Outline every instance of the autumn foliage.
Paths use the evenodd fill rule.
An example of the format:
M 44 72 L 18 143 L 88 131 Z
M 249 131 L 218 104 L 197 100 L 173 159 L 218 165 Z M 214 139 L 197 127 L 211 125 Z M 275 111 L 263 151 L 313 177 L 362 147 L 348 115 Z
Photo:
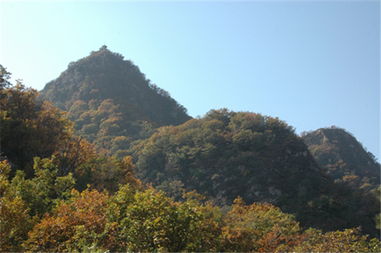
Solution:
M 349 200 L 339 195 L 317 195 L 315 199 L 307 202 L 307 193 L 312 194 L 327 184 L 315 181 L 322 176 L 308 154 L 305 146 L 284 122 L 257 114 L 233 113 L 226 110 L 212 111 L 203 119 L 190 121 L 179 127 L 164 127 L 147 140 L 136 144 L 129 152 L 125 150 L 116 156 L 108 156 L 87 141 L 74 135 L 73 125 L 62 111 L 39 99 L 37 91 L 26 88 L 20 83 L 13 86 L 10 82 L 10 75 L 0 64 L 0 252 L 7 252 L 155 252 L 159 251 L 172 252 L 340 252 L 381 252 L 380 240 L 368 236 L 359 228 L 325 231 L 301 226 L 295 216 L 284 212 L 292 210 L 302 218 L 303 211 L 321 215 L 318 219 L 325 219 L 326 210 L 331 210 L 339 216 L 343 213 L 340 202 Z M 111 100 L 95 101 L 90 99 L 86 105 L 77 100 L 71 107 L 72 113 L 78 113 L 83 121 L 77 130 L 93 136 L 98 147 L 105 145 L 129 147 L 131 143 L 128 134 L 122 133 L 117 124 L 121 113 Z M 158 111 L 170 108 L 179 115 L 168 115 L 167 122 L 179 123 L 188 118 L 183 109 L 155 86 L 150 86 L 135 67 L 126 61 L 124 66 L 145 82 L 147 92 L 162 102 L 167 100 Z M 154 179 L 161 184 L 157 188 L 143 183 L 134 176 L 136 170 L 144 179 Z M 150 126 L 135 118 L 131 123 L 140 123 L 139 127 L 129 126 L 146 133 L 150 131 Z M 107 59 L 121 58 L 102 49 L 98 54 Z M 208 194 L 214 198 L 210 199 L 186 188 L 186 184 Z M 136 167 L 132 157 L 124 153 L 139 155 Z M 277 153 L 282 160 L 273 161 L 271 153 Z M 307 179 L 305 173 L 299 173 L 307 167 L 311 169 Z M 93 107 L 93 111 L 84 111 L 85 106 Z M 221 200 L 225 205 L 216 205 L 215 200 Z M 156 120 L 157 115 L 150 114 L 151 120 Z M 244 193 L 243 198 L 237 197 L 240 193 Z M 252 200 L 246 205 L 243 200 Z M 261 182 L 270 179 L 265 185 Z M 282 209 L 273 204 L 279 203 Z M 166 122 L 155 122 L 159 125 Z
M 106 222 L 106 213 L 105 211 L 108 197 L 106 193 L 101 193 L 95 190 L 86 190 L 81 193 L 74 190 L 72 192 L 72 198 L 65 202 L 60 203 L 51 214 L 46 215 L 29 233 L 28 240 L 24 243 L 24 247 L 28 250 L 35 251 L 52 251 L 56 252 L 67 251 L 80 250 L 82 245 L 91 245 L 101 239 L 101 235 L 104 230 Z

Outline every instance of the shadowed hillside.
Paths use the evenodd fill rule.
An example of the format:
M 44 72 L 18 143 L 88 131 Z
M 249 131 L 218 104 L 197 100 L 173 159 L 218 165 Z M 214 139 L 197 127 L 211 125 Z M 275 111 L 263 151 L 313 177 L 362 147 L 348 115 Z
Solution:
M 152 137 L 142 141 L 133 147 L 131 152 L 136 159 L 136 173 L 143 181 L 152 183 L 157 187 L 166 191 L 176 197 L 183 188 L 187 190 L 196 190 L 213 199 L 220 205 L 229 204 L 238 196 L 242 197 L 247 203 L 258 202 L 269 202 L 278 206 L 284 211 L 295 214 L 298 219 L 303 225 L 319 227 L 325 229 L 336 229 L 357 226 L 362 226 L 365 231 L 372 234 L 376 232 L 374 218 L 379 210 L 379 206 L 373 195 L 365 196 L 344 185 L 336 184 L 316 163 L 302 139 L 295 134 L 293 129 L 285 123 L 275 118 L 253 113 L 237 113 L 225 110 L 212 110 L 204 118 L 191 120 L 179 126 L 160 128 Z

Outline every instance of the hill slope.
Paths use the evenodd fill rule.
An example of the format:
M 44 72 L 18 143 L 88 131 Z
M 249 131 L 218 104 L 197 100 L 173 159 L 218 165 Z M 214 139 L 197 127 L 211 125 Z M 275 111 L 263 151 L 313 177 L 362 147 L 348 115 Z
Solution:
M 69 118 L 75 122 L 75 129 L 78 134 L 95 143 L 99 148 L 123 154 L 123 150 L 127 149 L 132 141 L 149 136 L 154 128 L 166 125 L 177 125 L 191 118 L 187 114 L 185 108 L 172 99 L 167 92 L 150 83 L 135 65 L 131 61 L 123 60 L 123 56 L 108 50 L 105 45 L 96 52 L 92 52 L 89 56 L 69 64 L 68 68 L 56 79 L 48 83 L 41 92 L 42 98 L 48 100 L 69 113 Z
M 355 137 L 343 129 L 333 127 L 331 128 L 322 128 L 302 135 L 303 140 L 307 144 L 310 151 L 319 165 L 326 170 L 329 175 L 338 182 L 342 182 L 358 189 L 374 189 L 380 184 L 380 164 L 376 162 L 375 158 L 371 153 L 366 151 L 361 144 L 357 141 Z
M 220 204 L 230 204 L 233 199 L 240 195 L 247 203 L 258 202 L 269 202 L 281 207 L 283 211 L 295 214 L 302 224 L 308 226 L 314 226 L 326 229 L 338 229 L 360 225 L 369 233 L 375 233 L 374 217 L 378 211 L 379 207 L 372 196 L 363 197 L 344 185 L 337 185 L 318 166 L 300 137 L 296 136 L 292 128 L 278 119 L 251 113 L 237 113 L 223 110 L 209 112 L 204 118 L 191 120 L 179 126 L 161 128 L 149 138 L 140 142 L 132 148 L 131 152 L 136 159 L 136 173 L 143 181 L 152 183 L 157 187 L 175 195 L 183 187 L 189 190 L 193 189 L 215 200 Z

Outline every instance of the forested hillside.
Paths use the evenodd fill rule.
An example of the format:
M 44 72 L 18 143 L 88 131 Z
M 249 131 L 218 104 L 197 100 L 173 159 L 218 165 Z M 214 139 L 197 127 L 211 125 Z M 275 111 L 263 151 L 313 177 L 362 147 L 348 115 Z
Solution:
M 48 100 L 61 109 L 67 111 L 70 119 L 73 120 L 75 132 L 89 141 L 95 144 L 97 148 L 113 154 L 124 155 L 125 151 L 134 140 L 150 136 L 155 128 L 166 125 L 177 125 L 191 118 L 187 114 L 185 108 L 172 99 L 169 94 L 152 83 L 141 73 L 138 67 L 128 60 L 124 60 L 122 55 L 109 51 L 105 45 L 97 51 L 93 52 L 88 56 L 70 64 L 66 70 L 56 79 L 48 83 L 41 92 L 42 99 Z
M 101 49 L 78 61 L 73 63 L 55 80 L 47 84 L 42 93 L 42 98 L 46 98 L 67 112 L 70 119 L 74 121 L 75 133 L 96 145 L 98 151 L 120 157 L 131 155 L 136 163 L 135 169 L 137 177 L 178 199 L 184 191 L 196 190 L 221 205 L 230 205 L 235 198 L 239 196 L 249 203 L 258 201 L 272 203 L 281 207 L 284 211 L 294 213 L 304 226 L 315 226 L 325 229 L 334 229 L 361 226 L 366 233 L 377 234 L 374 218 L 379 211 L 379 202 L 374 194 L 369 194 L 348 185 L 335 180 L 325 166 L 317 163 L 302 139 L 294 134 L 292 127 L 277 119 L 253 113 L 237 113 L 226 110 L 210 111 L 204 118 L 188 120 L 185 110 L 165 92 L 148 81 L 137 67 L 117 53 L 112 53 L 104 45 Z M 178 127 L 168 125 L 176 125 L 186 122 Z M 336 168 L 344 174 L 343 168 Z
M 373 154 L 369 152 L 358 142 L 354 136 L 343 129 L 332 126 L 331 128 L 322 128 L 314 131 L 303 133 L 302 137 L 319 166 L 325 170 L 329 176 L 335 180 L 336 184 L 348 186 L 360 196 L 364 198 L 375 198 L 374 203 L 377 203 L 380 209 L 381 196 L 380 175 L 381 169 L 380 165 L 376 160 Z M 379 213 L 376 218 L 376 227 L 381 230 L 381 214 Z
M 179 195 L 183 189 L 190 190 L 194 189 L 219 203 L 230 204 L 238 196 L 242 197 L 247 203 L 260 202 L 269 202 L 281 207 L 283 211 L 295 214 L 297 218 L 304 226 L 314 226 L 329 230 L 357 226 L 361 226 L 368 233 L 377 233 L 375 226 L 375 217 L 379 212 L 380 204 L 373 195 L 365 195 L 353 190 L 345 185 L 337 184 L 318 166 L 301 138 L 296 135 L 291 127 L 278 119 L 253 113 L 238 113 L 225 110 L 211 110 L 204 118 L 191 120 L 179 126 L 160 128 L 154 135 L 131 148 L 131 154 L 136 160 L 136 175 L 145 182 L 149 182 L 175 196 Z

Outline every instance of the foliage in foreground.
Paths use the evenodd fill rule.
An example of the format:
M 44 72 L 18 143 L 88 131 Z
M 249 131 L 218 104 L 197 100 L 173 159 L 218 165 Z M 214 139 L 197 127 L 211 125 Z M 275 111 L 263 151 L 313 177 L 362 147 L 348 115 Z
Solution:
M 294 251 L 298 252 L 313 251 L 328 251 L 379 252 L 381 243 L 375 239 L 370 240 L 357 229 L 350 229 L 324 233 L 316 228 L 303 231 L 293 216 L 284 213 L 278 208 L 270 204 L 258 203 L 247 205 L 241 199 L 237 198 L 230 209 L 226 211 L 203 200 L 201 196 L 195 193 L 184 194 L 182 203 L 175 201 L 161 192 L 149 187 L 141 188 L 128 184 L 120 186 L 118 191 L 114 194 L 89 188 L 81 192 L 71 188 L 74 184 L 72 176 L 62 177 L 54 175 L 47 176 L 51 171 L 51 167 L 39 168 L 40 174 L 28 183 L 34 188 L 41 184 L 48 192 L 56 188 L 64 189 L 61 194 L 51 193 L 50 198 L 36 191 L 34 199 L 22 197 L 28 189 L 20 189 L 20 183 L 8 179 L 9 164 L 1 162 L 1 231 L 0 247 L 2 251 L 52 251 L 57 252 L 90 250 L 94 249 L 116 251 L 198 251 L 273 252 Z M 42 163 L 50 163 L 47 158 Z M 41 210 L 47 211 L 41 216 Z

